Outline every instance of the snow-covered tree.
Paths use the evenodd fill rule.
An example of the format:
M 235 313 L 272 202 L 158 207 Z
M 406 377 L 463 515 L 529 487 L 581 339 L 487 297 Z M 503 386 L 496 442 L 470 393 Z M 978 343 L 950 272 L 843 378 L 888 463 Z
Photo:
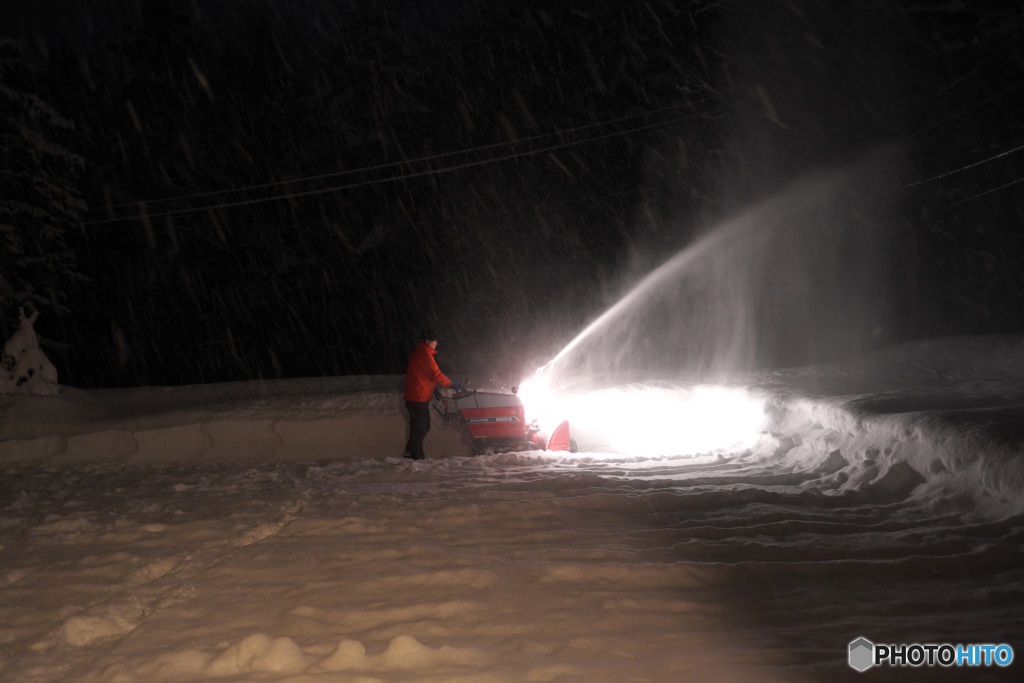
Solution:
M 8 313 L 16 306 L 51 310 L 58 314 L 65 313 L 66 288 L 86 278 L 76 272 L 74 254 L 66 245 L 65 234 L 79 224 L 86 207 L 77 188 L 78 177 L 84 166 L 84 160 L 59 143 L 60 138 L 74 131 L 74 125 L 33 92 L 34 74 L 17 42 L 0 36 L 0 330 L 8 330 L 15 324 Z
M 4 344 L 2 363 L 0 367 L 0 394 L 16 393 L 40 395 L 57 395 L 59 391 L 57 371 L 40 347 L 34 328 L 34 323 L 38 316 L 38 311 L 33 312 L 30 317 L 26 317 L 23 308 L 19 308 L 19 325 L 12 337 Z

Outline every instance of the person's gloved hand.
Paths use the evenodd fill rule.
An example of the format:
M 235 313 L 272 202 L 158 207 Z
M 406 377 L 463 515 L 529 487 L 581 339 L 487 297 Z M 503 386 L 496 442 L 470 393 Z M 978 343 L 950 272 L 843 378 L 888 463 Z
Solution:
M 457 393 L 462 393 L 467 391 L 467 387 L 465 385 L 452 382 L 450 386 L 451 389 Z

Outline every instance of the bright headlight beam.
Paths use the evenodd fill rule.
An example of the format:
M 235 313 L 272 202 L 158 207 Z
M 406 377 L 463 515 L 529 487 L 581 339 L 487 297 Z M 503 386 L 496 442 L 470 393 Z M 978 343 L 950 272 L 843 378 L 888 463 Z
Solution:
M 523 383 L 520 392 L 529 416 L 538 418 L 542 427 L 549 429 L 565 418 L 569 420 L 571 432 L 604 445 L 617 452 L 646 456 L 690 455 L 744 449 L 755 444 L 766 427 L 764 400 L 743 388 L 708 385 L 667 385 L 635 384 L 582 393 L 557 392 L 537 381 L 530 380 Z

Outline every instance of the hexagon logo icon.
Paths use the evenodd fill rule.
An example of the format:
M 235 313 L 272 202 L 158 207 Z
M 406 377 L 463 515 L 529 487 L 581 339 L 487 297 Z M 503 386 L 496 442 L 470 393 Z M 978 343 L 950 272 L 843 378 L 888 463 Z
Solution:
M 873 665 L 874 647 L 873 643 L 862 637 L 858 637 L 857 639 L 849 643 L 849 655 L 848 662 L 850 667 L 860 672 L 864 672 Z

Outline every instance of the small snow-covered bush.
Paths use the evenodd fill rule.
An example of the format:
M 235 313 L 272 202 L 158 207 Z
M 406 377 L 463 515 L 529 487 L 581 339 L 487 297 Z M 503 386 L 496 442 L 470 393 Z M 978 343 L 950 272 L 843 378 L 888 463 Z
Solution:
M 0 394 L 16 393 L 53 396 L 59 393 L 57 370 L 41 349 L 33 325 L 38 316 L 38 311 L 33 312 L 31 317 L 26 317 L 23 308 L 19 308 L 19 327 L 4 346 L 2 367 L 0 367 Z

